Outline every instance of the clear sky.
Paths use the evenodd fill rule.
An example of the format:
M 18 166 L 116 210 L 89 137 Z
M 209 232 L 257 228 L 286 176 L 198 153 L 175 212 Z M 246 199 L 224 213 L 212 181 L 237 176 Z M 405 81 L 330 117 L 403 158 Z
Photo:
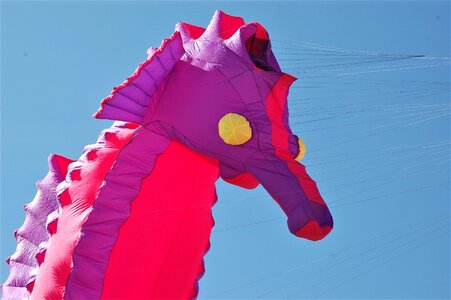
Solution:
M 289 96 L 292 128 L 305 140 L 308 151 L 304 161 L 330 206 L 335 222 L 335 230 L 322 241 L 314 243 L 296 238 L 289 233 L 282 212 L 261 187 L 248 191 L 218 181 L 218 203 L 214 209 L 216 224 L 211 240 L 212 247 L 206 257 L 206 273 L 201 281 L 199 298 L 286 298 L 303 299 L 322 298 L 337 299 L 390 298 L 450 299 L 449 222 L 450 207 L 449 130 L 450 80 L 449 76 L 450 10 L 448 1 L 363 1 L 169 2 L 1 2 L 1 263 L 1 283 L 9 273 L 4 259 L 15 251 L 14 229 L 20 227 L 24 220 L 23 205 L 31 201 L 35 193 L 35 181 L 47 174 L 47 155 L 56 153 L 75 159 L 86 144 L 93 143 L 102 129 L 109 126 L 110 122 L 91 119 L 101 99 L 128 76 L 144 58 L 148 46 L 159 46 L 162 39 L 171 35 L 178 20 L 205 26 L 216 9 L 260 23 L 269 31 L 277 58 L 285 71 L 299 77 Z

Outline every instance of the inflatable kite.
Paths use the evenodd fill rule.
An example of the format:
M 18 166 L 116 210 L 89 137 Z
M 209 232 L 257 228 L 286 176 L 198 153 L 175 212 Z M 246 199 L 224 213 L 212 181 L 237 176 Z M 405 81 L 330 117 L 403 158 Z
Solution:
M 103 100 L 94 118 L 116 120 L 111 128 L 104 130 L 95 144 L 86 146 L 80 158 L 74 161 L 55 154 L 49 157 L 49 175 L 37 183 L 38 191 L 33 201 L 25 206 L 26 218 L 24 225 L 15 231 L 17 250 L 7 261 L 10 267 L 10 274 L 2 289 L 4 299 L 189 299 L 197 297 L 198 283 L 204 272 L 203 256 L 209 249 L 209 238 L 213 224 L 211 209 L 216 200 L 215 182 L 220 175 L 225 181 L 246 188 L 254 188 L 260 183 L 275 200 L 287 216 L 288 229 L 297 236 L 313 240 L 320 240 L 332 230 L 332 217 L 314 182 L 307 174 L 304 166 L 295 160 L 304 154 L 304 145 L 288 126 L 287 91 L 295 78 L 282 72 L 274 56 L 266 30 L 258 23 L 245 23 L 242 19 L 217 11 L 206 29 L 181 22 L 176 25 L 175 33 L 158 48 L 149 48 L 146 59 L 124 83 L 114 88 L 109 96 Z

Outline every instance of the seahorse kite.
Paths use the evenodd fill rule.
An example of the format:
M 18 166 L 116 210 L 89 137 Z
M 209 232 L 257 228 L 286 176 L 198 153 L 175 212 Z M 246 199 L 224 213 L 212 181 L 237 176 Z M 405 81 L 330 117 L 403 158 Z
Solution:
M 49 174 L 37 183 L 38 191 L 33 201 L 25 206 L 26 218 L 24 225 L 16 231 L 17 251 L 6 260 L 10 267 L 10 275 L 2 287 L 3 299 L 190 299 L 198 295 L 198 282 L 204 272 L 203 256 L 208 251 L 211 229 L 214 223 L 210 209 L 216 200 L 215 183 L 219 176 L 227 182 L 247 188 L 254 188 L 261 183 L 287 216 L 288 229 L 297 236 L 313 240 L 320 240 L 331 231 L 333 224 L 331 215 L 314 182 L 296 158 L 303 155 L 303 143 L 289 128 L 287 97 L 289 88 L 295 78 L 282 72 L 272 51 L 268 33 L 259 23 L 245 23 L 243 19 L 217 11 L 206 29 L 181 22 L 176 25 L 175 33 L 158 48 L 149 48 L 146 59 L 124 83 L 114 88 L 109 96 L 103 100 L 94 118 L 116 120 L 111 128 L 104 130 L 95 144 L 86 146 L 80 158 L 74 161 L 55 154 L 49 157 Z

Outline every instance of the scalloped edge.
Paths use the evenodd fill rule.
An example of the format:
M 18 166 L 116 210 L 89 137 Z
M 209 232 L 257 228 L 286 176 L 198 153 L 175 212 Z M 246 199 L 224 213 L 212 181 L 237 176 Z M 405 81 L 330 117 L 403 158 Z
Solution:
M 117 86 L 113 87 L 111 93 L 106 97 L 101 100 L 100 106 L 97 112 L 92 115 L 94 118 L 101 119 L 103 113 L 105 109 L 105 105 L 109 102 L 115 97 L 117 92 L 130 85 L 129 84 L 133 81 L 140 76 L 144 68 L 153 62 L 154 58 L 159 54 L 164 52 L 170 43 L 174 41 L 179 37 L 181 38 L 180 32 L 175 31 L 170 38 L 164 39 L 162 43 L 158 49 L 152 51 L 151 56 L 147 58 L 144 62 L 140 63 L 134 73 L 125 79 L 123 83 Z

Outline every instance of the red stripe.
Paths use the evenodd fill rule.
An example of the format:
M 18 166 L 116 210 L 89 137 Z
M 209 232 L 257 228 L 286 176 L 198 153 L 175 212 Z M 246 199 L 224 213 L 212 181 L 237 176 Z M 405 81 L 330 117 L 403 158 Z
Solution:
M 289 74 L 282 74 L 278 81 L 269 94 L 267 98 L 266 111 L 271 123 L 271 135 L 272 143 L 275 148 L 275 152 L 276 156 L 286 161 L 288 168 L 297 178 L 301 186 L 309 200 L 325 205 L 325 203 L 318 191 L 316 184 L 307 174 L 303 165 L 294 160 L 293 155 L 289 150 L 289 136 L 290 134 L 283 121 L 283 115 L 286 104 L 289 86 L 297 79 Z
M 289 74 L 282 74 L 282 75 L 277 82 L 269 94 L 268 94 L 266 106 L 266 111 L 271 123 L 271 133 L 272 143 L 275 148 L 277 156 L 284 160 L 294 159 L 292 155 L 289 151 L 289 145 L 288 141 L 289 137 L 289 133 L 283 121 L 283 115 L 289 86 L 297 79 Z

